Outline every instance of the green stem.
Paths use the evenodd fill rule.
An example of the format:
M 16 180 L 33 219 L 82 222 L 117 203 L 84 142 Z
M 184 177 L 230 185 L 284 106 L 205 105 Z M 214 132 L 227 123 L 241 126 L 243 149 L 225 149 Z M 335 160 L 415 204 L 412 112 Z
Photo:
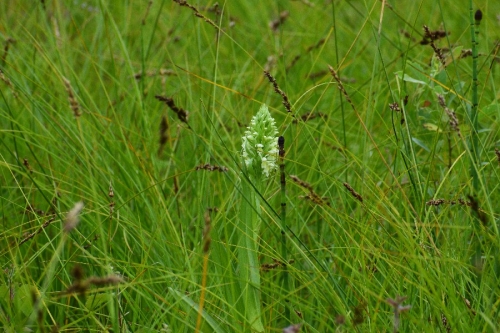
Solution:
M 239 252 L 238 253 L 240 280 L 245 312 L 245 317 L 254 332 L 264 332 L 264 328 L 261 319 L 260 282 L 260 266 L 258 260 L 258 238 L 260 222 L 260 207 L 259 198 L 255 192 L 256 188 L 251 185 L 248 178 L 242 176 L 242 199 L 240 213 L 240 223 L 241 227 Z
M 470 0 L 470 5 L 471 45 L 473 62 L 472 63 L 472 98 L 472 106 L 470 110 L 469 118 L 471 123 L 471 133 L 469 145 L 471 156 L 471 173 L 473 189 L 473 196 L 474 200 L 478 200 L 477 196 L 479 191 L 479 178 L 480 158 L 478 140 L 478 71 L 477 67 L 478 53 L 477 47 L 478 43 L 477 39 L 479 30 L 476 30 L 476 26 L 479 26 L 482 16 L 482 12 L 478 9 L 474 15 L 473 8 L 473 1 Z M 475 253 L 471 258 L 472 267 L 480 267 L 482 260 L 483 253 L 481 243 L 481 232 L 478 227 L 481 219 L 477 208 L 472 210 L 475 215 L 477 220 L 476 228 L 477 234 L 475 244 Z M 475 282 L 477 285 L 481 285 L 481 274 L 477 274 L 475 278 Z
M 288 271 L 288 256 L 286 242 L 287 238 L 286 233 L 287 228 L 286 219 L 286 182 L 285 173 L 284 154 L 285 156 L 284 143 L 285 141 L 283 136 L 280 136 L 278 140 L 279 153 L 280 161 L 280 173 L 281 195 L 281 233 L 282 241 L 281 248 L 283 264 L 283 288 L 285 297 L 285 302 L 289 303 L 288 297 L 290 290 L 290 281 Z M 287 303 L 285 305 L 285 318 L 288 324 L 290 322 L 290 310 Z
M 478 55 L 477 44 L 478 46 L 477 36 L 479 31 L 475 27 L 479 26 L 482 16 L 480 9 L 474 15 L 473 8 L 473 1 L 470 0 L 470 5 L 471 43 L 473 63 L 472 64 L 472 77 L 473 81 L 472 86 L 472 105 L 470 114 L 471 128 L 470 148 L 472 157 L 471 164 L 471 176 L 473 180 L 473 189 L 475 194 L 477 194 L 479 185 L 478 172 L 479 165 L 478 126 L 478 118 L 477 114 L 478 104 L 478 72 L 477 65 Z

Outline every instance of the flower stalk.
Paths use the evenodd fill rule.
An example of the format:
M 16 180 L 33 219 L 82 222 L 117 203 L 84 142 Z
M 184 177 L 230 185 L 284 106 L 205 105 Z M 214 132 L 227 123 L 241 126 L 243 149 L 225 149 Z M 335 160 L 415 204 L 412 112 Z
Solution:
M 260 194 L 263 187 L 263 182 L 278 169 L 277 160 L 278 151 L 277 144 L 277 130 L 274 119 L 272 118 L 266 105 L 263 105 L 253 118 L 242 139 L 243 172 L 241 186 L 242 200 L 240 210 L 240 218 L 241 232 L 238 256 L 241 287 L 245 311 L 245 317 L 253 332 L 264 332 L 261 316 L 260 275 L 260 267 L 258 259 L 258 238 L 260 226 Z

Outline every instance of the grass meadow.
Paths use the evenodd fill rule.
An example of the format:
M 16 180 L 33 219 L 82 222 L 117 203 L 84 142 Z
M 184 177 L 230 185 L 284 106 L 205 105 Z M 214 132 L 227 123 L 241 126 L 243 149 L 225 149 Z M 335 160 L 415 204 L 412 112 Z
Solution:
M 500 332 L 500 90 L 500 2 L 487 0 L 467 1 L 328 1 L 310 0 L 244 1 L 154 0 L 150 1 L 60 0 L 13 0 L 0 2 L 0 324 L 5 332 L 309 332 Z M 242 162 L 242 137 L 261 105 L 266 104 L 284 141 L 279 169 L 257 187 L 247 177 Z M 249 237 L 245 214 L 257 221 L 256 238 Z M 261 281 L 247 279 L 245 271 Z

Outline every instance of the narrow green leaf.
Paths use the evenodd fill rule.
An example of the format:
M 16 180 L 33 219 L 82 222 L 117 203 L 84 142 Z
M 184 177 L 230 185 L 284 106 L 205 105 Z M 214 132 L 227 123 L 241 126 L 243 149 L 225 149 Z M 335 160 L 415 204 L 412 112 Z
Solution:
M 186 305 L 196 311 L 199 311 L 199 305 L 184 293 L 180 293 L 180 292 L 172 288 L 168 288 L 169 292 L 171 292 L 177 299 L 181 301 Z M 208 325 L 210 325 L 214 331 L 214 332 L 221 333 L 225 333 L 225 331 L 217 322 L 213 317 L 204 310 L 202 310 L 202 316 Z
M 412 137 L 412 141 L 420 147 L 427 151 L 428 152 L 432 151 L 420 140 L 414 137 Z
M 408 82 L 419 84 L 427 85 L 427 83 L 425 82 L 414 78 L 405 73 L 403 77 L 403 75 L 402 71 L 399 71 L 394 73 L 401 79 Z

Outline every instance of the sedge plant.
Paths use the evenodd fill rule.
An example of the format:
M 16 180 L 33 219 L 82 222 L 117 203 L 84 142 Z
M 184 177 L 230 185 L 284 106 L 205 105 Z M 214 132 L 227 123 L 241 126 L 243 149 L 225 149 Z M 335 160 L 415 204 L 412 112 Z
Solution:
M 243 166 L 241 186 L 242 199 L 240 210 L 240 221 L 242 230 L 238 256 L 242 295 L 245 311 L 245 317 L 254 332 L 264 332 L 264 327 L 261 319 L 260 274 L 258 259 L 258 238 L 260 226 L 260 194 L 266 179 L 278 169 L 277 158 L 278 153 L 277 142 L 277 128 L 267 106 L 263 105 L 253 118 L 242 139 L 242 148 Z

